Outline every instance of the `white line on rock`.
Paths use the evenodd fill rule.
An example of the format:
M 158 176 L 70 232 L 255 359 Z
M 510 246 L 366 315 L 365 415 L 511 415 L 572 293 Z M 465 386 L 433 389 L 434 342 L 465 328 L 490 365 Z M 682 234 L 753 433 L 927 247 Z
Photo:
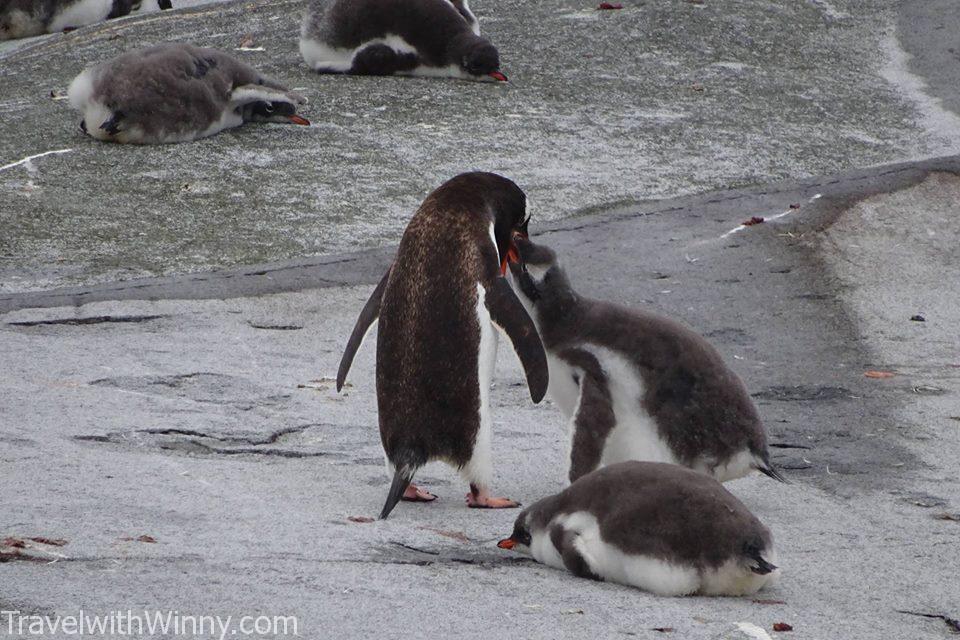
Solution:
M 49 155 L 67 153 L 73 151 L 72 147 L 65 149 L 53 150 L 28 156 L 18 161 L 6 165 L 0 166 L 0 172 L 22 165 L 26 165 L 35 159 Z

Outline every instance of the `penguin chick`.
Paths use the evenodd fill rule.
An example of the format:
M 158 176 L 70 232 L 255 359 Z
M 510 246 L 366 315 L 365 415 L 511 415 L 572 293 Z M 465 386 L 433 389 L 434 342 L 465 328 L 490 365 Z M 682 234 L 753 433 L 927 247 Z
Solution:
M 156 144 L 189 141 L 205 137 L 247 122 L 273 122 L 309 125 L 307 120 L 296 114 L 297 105 L 305 103 L 305 99 L 262 75 L 252 67 L 218 50 L 196 47 L 188 44 L 169 43 L 128 52 L 106 62 L 86 69 L 73 80 L 68 91 L 69 103 L 83 114 L 81 129 L 90 136 L 105 141 L 139 144 Z
M 475 172 L 458 175 L 431 192 L 414 215 L 401 238 L 396 259 L 363 308 L 344 351 L 337 377 L 337 391 L 341 389 L 357 350 L 374 321 L 378 321 L 376 364 L 376 384 L 381 438 L 393 480 L 380 519 L 386 518 L 400 499 L 431 501 L 435 496 L 411 484 L 415 472 L 431 460 L 441 460 L 458 469 L 469 485 L 468 506 L 483 508 L 517 507 L 518 502 L 490 496 L 489 488 L 492 480 L 490 390 L 500 330 L 509 337 L 525 371 L 531 399 L 540 402 L 548 385 L 546 356 L 535 326 L 503 276 L 509 261 L 518 259 L 514 241 L 527 233 L 526 196 L 514 182 L 496 174 Z
M 300 51 L 308 66 L 319 73 L 341 73 L 359 75 L 386 75 L 437 76 L 476 80 L 507 81 L 500 71 L 499 52 L 487 39 L 479 35 L 479 24 L 464 0 L 312 0 L 307 9 L 301 30 Z
M 560 493 L 538 501 L 519 514 L 510 537 L 499 542 L 498 547 L 531 554 L 537 561 L 582 577 L 624 584 L 669 597 L 694 594 L 735 596 L 751 594 L 776 581 L 780 574 L 770 532 L 741 502 L 714 479 L 673 464 L 631 461 L 612 465 L 583 476 Z
M 739 377 L 725 365 L 717 351 L 702 337 L 675 321 L 656 314 L 581 297 L 572 288 L 552 249 L 519 238 L 517 244 L 523 263 L 511 265 L 511 283 L 536 324 L 548 354 L 550 385 L 548 392 L 570 426 L 571 443 L 569 479 L 573 481 L 598 467 L 628 460 L 646 460 L 680 464 L 709 475 L 722 482 L 742 477 L 755 470 L 781 481 L 786 481 L 770 463 L 765 431 L 753 401 Z
M 106 20 L 124 16 L 137 11 L 146 11 L 171 8 L 170 0 L 163 0 L 148 2 L 149 6 L 143 5 L 137 0 L 8 0 L 0 3 L 0 40 L 23 38 L 48 33 L 67 31 Z

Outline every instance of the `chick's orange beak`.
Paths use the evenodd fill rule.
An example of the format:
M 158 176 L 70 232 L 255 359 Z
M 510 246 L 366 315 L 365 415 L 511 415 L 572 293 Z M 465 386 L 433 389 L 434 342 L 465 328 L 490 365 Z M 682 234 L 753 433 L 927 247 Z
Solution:
M 288 117 L 292 124 L 310 126 L 311 123 L 306 119 L 298 115 L 293 115 Z
M 494 71 L 487 74 L 492 78 L 500 82 L 507 82 L 508 78 L 502 73 L 498 71 Z
M 508 550 L 512 549 L 516 546 L 516 542 L 512 538 L 508 538 L 499 541 L 497 546 L 502 549 L 508 549 Z

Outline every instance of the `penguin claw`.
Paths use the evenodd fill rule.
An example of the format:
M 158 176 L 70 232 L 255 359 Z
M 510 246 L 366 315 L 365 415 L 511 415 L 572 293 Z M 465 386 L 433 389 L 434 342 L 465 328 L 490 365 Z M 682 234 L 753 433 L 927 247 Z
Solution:
M 420 502 L 431 502 L 437 499 L 437 496 L 411 483 L 404 492 L 401 499 L 405 501 Z

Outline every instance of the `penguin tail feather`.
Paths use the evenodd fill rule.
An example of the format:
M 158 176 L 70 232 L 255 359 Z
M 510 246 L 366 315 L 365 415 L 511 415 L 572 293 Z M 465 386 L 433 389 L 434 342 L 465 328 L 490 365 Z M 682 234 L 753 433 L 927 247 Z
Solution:
M 754 566 L 750 566 L 750 570 L 755 574 L 761 575 L 765 575 L 770 573 L 778 568 L 777 566 L 770 563 L 760 556 L 759 555 L 755 558 L 752 558 L 758 563 Z
M 785 484 L 791 484 L 791 482 L 784 477 L 777 469 L 768 463 L 756 466 L 758 470 L 765 475 L 778 481 Z
M 416 468 L 409 465 L 397 465 L 395 471 L 392 483 L 389 490 L 387 498 L 379 517 L 381 520 L 386 519 L 400 500 L 413 478 Z
M 753 450 L 754 467 L 763 474 L 780 482 L 786 484 L 791 484 L 770 462 L 768 453 L 764 451 Z
M 759 575 L 766 575 L 779 568 L 777 566 L 767 561 L 762 555 L 762 544 L 758 539 L 744 545 L 744 554 L 755 563 L 749 566 L 750 571 Z

